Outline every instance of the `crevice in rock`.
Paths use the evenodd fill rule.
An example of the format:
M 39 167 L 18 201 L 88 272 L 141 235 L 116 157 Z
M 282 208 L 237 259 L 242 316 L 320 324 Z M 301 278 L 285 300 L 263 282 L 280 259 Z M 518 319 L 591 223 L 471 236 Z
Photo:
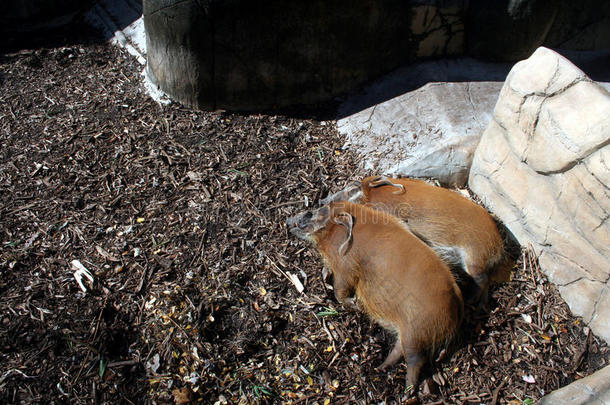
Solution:
M 607 220 L 608 215 L 604 218 L 600 218 L 601 222 L 598 226 L 591 230 L 589 229 L 583 229 L 581 226 L 582 222 L 578 220 L 578 216 L 573 213 L 563 209 L 564 205 L 559 203 L 565 187 L 565 182 L 558 182 L 562 185 L 559 193 L 555 198 L 554 208 L 557 208 L 558 212 L 561 213 L 566 222 L 569 223 L 573 230 L 577 231 L 577 234 L 593 248 L 596 252 L 602 256 L 605 254 L 596 247 L 596 241 L 591 238 L 592 232 L 601 226 Z M 605 208 L 601 206 L 598 200 L 589 189 L 586 188 L 581 179 L 575 176 L 575 178 L 578 182 L 581 188 L 590 198 L 596 205 L 594 206 L 587 204 L 588 210 L 591 212 L 598 210 L 605 212 Z M 547 223 L 551 223 L 550 219 Z M 581 201 L 585 201 L 583 198 Z
M 510 143 L 507 137 L 508 130 L 506 126 L 500 121 L 498 119 L 495 114 L 492 116 L 492 120 L 503 130 L 502 135 L 502 136 L 509 146 L 509 148 L 512 152 L 512 148 L 510 147 Z
M 554 61 L 555 65 L 554 71 L 553 74 L 547 83 L 544 93 L 548 94 L 548 90 L 556 81 L 560 73 L 559 70 L 559 66 L 560 60 L 557 56 Z
M 556 211 L 559 209 L 558 204 L 554 204 L 553 203 L 552 208 L 548 214 L 548 215 L 545 222 L 546 223 L 546 227 L 544 233 L 544 235 L 543 244 L 551 246 L 550 245 L 549 241 L 548 243 L 549 237 L 549 233 L 551 229 L 551 225 L 552 223 L 551 219 L 555 214 L 556 216 Z M 566 184 L 562 184 L 562 186 L 560 190 L 559 195 L 556 199 L 558 200 L 563 192 L 565 185 Z
M 580 177 L 575 177 L 579 184 L 581 188 L 582 188 L 595 204 L 595 207 L 601 211 L 607 214 L 605 207 L 601 205 L 600 201 L 596 197 L 590 190 L 591 189 L 587 188 Z M 602 218 L 602 223 L 606 220 Z
M 571 281 L 564 283 L 560 283 L 556 282 L 555 284 L 558 286 L 563 287 L 567 287 L 578 282 L 583 280 L 588 281 L 592 283 L 595 283 L 604 285 L 607 283 L 597 280 L 589 278 L 585 276 L 581 276 Z
M 368 122 L 371 123 L 370 125 L 372 125 L 373 124 L 371 122 L 374 115 L 379 104 L 375 104 L 372 108 L 368 118 L 362 123 L 364 124 Z M 370 131 L 370 128 L 369 129 Z
M 568 163 L 562 167 L 556 170 L 545 171 L 541 170 L 536 170 L 536 173 L 546 176 L 551 175 L 564 173 L 577 165 L 581 163 L 591 155 L 596 152 L 609 145 L 610 145 L 610 138 L 600 144 L 595 146 L 584 152 L 582 156 L 575 160 Z
M 470 88 L 470 82 L 466 82 L 466 89 L 467 99 L 472 108 L 473 112 L 472 116 L 473 120 L 477 122 L 479 125 L 483 126 L 482 124 L 475 113 L 477 109 L 472 98 L 472 94 Z
M 190 2 L 193 0 L 182 0 L 180 1 L 176 1 L 169 5 L 164 6 L 157 9 L 153 11 L 146 13 L 146 16 L 151 16 L 156 14 L 162 11 L 173 8 L 183 3 Z
M 592 281 L 587 278 L 583 276 L 581 276 L 571 281 L 564 283 L 560 283 L 556 282 L 555 284 L 560 287 L 568 287 L 571 285 L 583 280 L 585 280 Z
M 597 315 L 599 303 L 601 300 L 604 294 L 605 290 L 603 287 L 600 293 L 593 306 L 592 315 L 592 319 Z
M 487 179 L 491 179 L 492 176 L 498 172 L 504 163 L 508 158 L 508 154 L 504 156 L 504 157 L 489 174 Z
M 548 98 L 543 98 L 539 104 L 538 104 L 534 122 L 530 129 L 529 133 L 527 135 L 527 143 L 524 149 L 523 154 L 523 158 L 522 162 L 528 164 L 526 156 L 527 156 L 529 149 L 536 132 L 538 126 L 543 105 Z M 531 96 L 525 96 L 519 110 L 519 116 L 521 116 L 521 108 L 527 101 Z
M 603 283 L 600 281 L 595 279 L 594 277 L 586 267 L 584 267 L 569 257 L 566 256 L 556 251 L 553 252 L 547 252 L 549 255 L 554 256 L 552 255 L 557 256 L 562 258 L 569 262 L 584 272 L 587 276 L 588 277 L 582 276 L 584 277 L 588 280 L 592 282 Z
M 610 191 L 610 185 L 607 184 L 603 181 L 591 170 L 587 164 L 587 162 L 583 162 L 584 165 L 589 174 L 599 183 L 599 185 L 603 186 L 606 190 Z M 610 170 L 610 168 L 606 167 L 607 170 Z M 604 165 L 605 167 L 605 163 L 604 161 Z
M 561 88 L 551 93 L 544 91 L 536 91 L 523 94 L 514 88 L 509 84 L 510 89 L 514 92 L 521 95 L 522 100 L 521 104 L 525 103 L 525 99 L 535 96 L 543 98 L 551 98 L 560 95 L 571 88 L 578 84 L 582 82 L 595 83 L 589 78 L 583 74 L 568 84 Z M 550 87 L 550 83 L 547 87 Z

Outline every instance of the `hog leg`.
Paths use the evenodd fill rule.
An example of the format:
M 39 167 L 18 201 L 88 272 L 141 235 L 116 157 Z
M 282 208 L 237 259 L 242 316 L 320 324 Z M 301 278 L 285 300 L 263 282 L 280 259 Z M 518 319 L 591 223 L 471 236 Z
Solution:
M 334 276 L 334 293 L 337 300 L 344 305 L 352 309 L 357 310 L 357 306 L 355 302 L 355 286 L 353 282 L 345 277 L 341 276 L 341 272 L 333 272 Z
M 419 339 L 417 339 L 417 334 L 413 335 L 409 329 L 402 328 L 399 337 L 402 344 L 402 352 L 408 365 L 407 374 L 407 385 L 412 385 L 415 389 L 417 386 L 420 372 L 427 358 L 419 347 L 420 345 L 416 343 Z
M 402 345 L 398 337 L 392 349 L 384 361 L 379 368 L 380 370 L 384 370 L 388 367 L 394 364 L 402 357 L 403 353 Z
M 489 278 L 487 273 L 485 267 L 466 261 L 466 269 L 468 273 L 473 279 L 476 285 L 476 290 L 473 295 L 469 300 L 472 303 L 478 303 L 479 308 L 484 309 L 486 308 L 488 299 L 489 282 Z
M 425 362 L 425 358 L 421 352 L 405 347 L 403 348 L 408 367 L 407 374 L 407 384 L 416 387 L 418 383 L 419 376 L 421 369 Z

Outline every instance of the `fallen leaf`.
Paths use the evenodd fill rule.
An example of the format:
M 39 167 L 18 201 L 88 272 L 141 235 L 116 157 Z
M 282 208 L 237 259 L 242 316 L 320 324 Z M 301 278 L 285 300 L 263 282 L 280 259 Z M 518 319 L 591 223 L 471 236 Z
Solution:
M 120 260 L 120 259 L 106 251 L 101 246 L 97 245 L 96 244 L 95 248 L 98 253 L 99 254 L 104 258 L 110 261 L 117 262 L 121 261 Z
M 188 387 L 184 387 L 180 389 L 174 389 L 172 392 L 174 399 L 175 404 L 180 405 L 189 404 L 193 402 L 194 398 L 194 394 L 192 390 Z
M 160 356 L 157 352 L 150 360 L 146 362 L 146 368 L 154 373 L 156 373 L 160 366 Z
M 531 375 L 523 375 L 522 377 L 523 381 L 528 382 L 526 383 L 534 384 L 536 382 L 535 378 Z

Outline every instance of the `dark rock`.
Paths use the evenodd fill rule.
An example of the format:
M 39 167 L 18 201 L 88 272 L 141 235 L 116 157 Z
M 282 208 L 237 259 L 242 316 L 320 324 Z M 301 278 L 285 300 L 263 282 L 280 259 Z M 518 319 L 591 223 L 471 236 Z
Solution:
M 603 0 L 585 0 L 577 2 L 566 0 L 502 0 L 496 1 L 474 0 L 469 3 L 466 21 L 466 53 L 471 56 L 504 61 L 517 61 L 529 57 L 536 48 L 543 45 L 549 47 L 574 50 L 598 50 L 610 47 L 610 2 Z
M 327 101 L 414 58 L 417 50 L 414 39 L 410 33 L 411 4 L 401 1 L 362 0 L 353 2 L 313 0 L 306 2 L 291 2 L 272 0 L 261 3 L 245 1 L 198 1 L 144 0 L 144 18 L 147 34 L 148 72 L 154 82 L 176 99 L 188 105 L 209 109 L 219 108 L 241 110 L 270 108 L 301 104 L 315 104 Z
M 93 0 L 21 0 L 19 1 L 6 1 L 0 2 L 0 21 L 1 25 L 0 32 L 7 32 L 12 30 L 22 32 L 27 32 L 35 29 L 46 28 L 67 23 L 77 13 L 84 10 L 93 3 Z
M 184 104 L 202 109 L 261 110 L 304 105 L 314 106 L 328 102 L 402 65 L 427 58 L 466 55 L 487 59 L 512 62 L 529 57 L 536 48 L 544 44 L 572 49 L 598 49 L 610 46 L 610 3 L 599 0 L 587 0 L 576 5 L 566 0 L 419 0 L 407 1 L 391 0 L 323 1 L 291 2 L 274 0 L 258 3 L 241 0 L 142 0 L 147 39 L 148 74 L 151 80 L 172 98 Z
M 610 48 L 610 2 L 606 0 L 582 0 L 577 2 L 569 1 L 562 1 L 548 35 L 545 41 L 545 46 L 556 48 L 576 50 L 584 50 L 605 49 Z
M 560 0 L 500 0 L 496 1 L 478 0 L 472 0 L 469 7 L 466 25 L 467 29 L 467 53 L 471 56 L 504 61 L 514 61 L 526 58 L 538 47 L 543 43 L 555 18 Z

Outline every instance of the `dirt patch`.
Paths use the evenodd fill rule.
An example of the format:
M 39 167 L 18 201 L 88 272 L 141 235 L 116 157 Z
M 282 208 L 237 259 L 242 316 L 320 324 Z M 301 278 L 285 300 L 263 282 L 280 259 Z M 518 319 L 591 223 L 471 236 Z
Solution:
M 332 124 L 283 115 L 211 113 L 155 104 L 140 90 L 140 67 L 133 58 L 111 46 L 85 41 L 69 47 L 41 47 L 0 55 L 0 323 L 0 403 L 163 403 L 195 401 L 206 403 L 394 403 L 405 398 L 405 365 L 398 365 L 385 374 L 376 371 L 393 339 L 362 314 L 344 310 L 321 281 L 321 262 L 313 251 L 287 233 L 283 220 L 360 174 L 354 157 L 341 150 L 342 141 Z M 519 261 L 513 281 L 493 289 L 490 315 L 471 313 L 463 329 L 463 338 L 452 356 L 428 367 L 417 400 L 435 403 L 526 403 L 608 364 L 609 349 L 572 315 L 555 290 L 540 273 L 531 254 Z M 91 272 L 95 281 L 84 294 L 73 278 L 75 259 Z M 306 289 L 300 294 L 286 276 L 297 276 Z

